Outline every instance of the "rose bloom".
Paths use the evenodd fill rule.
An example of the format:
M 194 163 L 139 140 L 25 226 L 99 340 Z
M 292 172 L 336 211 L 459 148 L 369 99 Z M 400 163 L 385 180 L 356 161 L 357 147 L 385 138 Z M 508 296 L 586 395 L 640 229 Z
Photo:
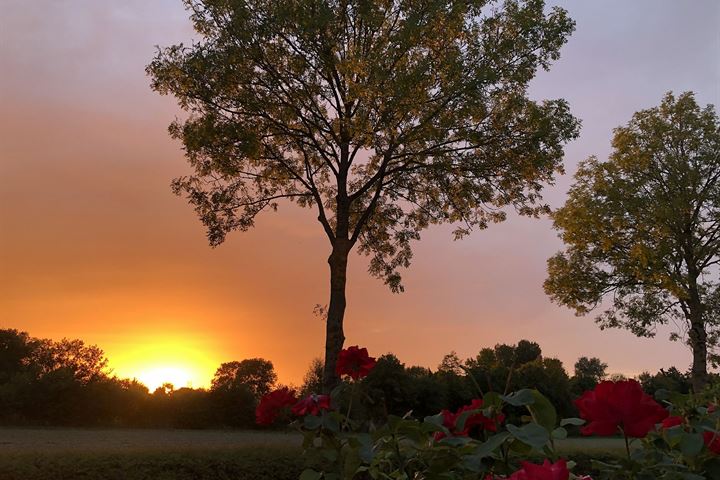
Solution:
M 482 412 L 478 412 L 469 416 L 466 420 L 462 430 L 458 430 L 456 424 L 458 419 L 464 412 L 482 409 L 483 399 L 474 399 L 470 405 L 463 406 L 454 413 L 447 410 L 442 410 L 443 420 L 443 424 L 454 436 L 467 436 L 474 426 L 496 433 L 498 424 L 504 422 L 505 416 L 501 413 L 492 418 L 486 417 Z M 444 432 L 436 432 L 434 438 L 437 441 L 445 437 Z
M 720 434 L 716 434 L 712 432 L 706 431 L 703 434 L 703 439 L 706 446 L 707 446 L 708 450 L 715 454 L 720 455 Z
M 376 364 L 375 358 L 369 356 L 366 348 L 360 348 L 357 346 L 352 346 L 341 351 L 338 358 L 336 366 L 336 373 L 341 376 L 346 374 L 355 380 L 366 377 Z
M 561 459 L 552 464 L 546 459 L 542 465 L 526 462 L 521 462 L 521 469 L 511 475 L 508 480 L 569 480 L 569 471 L 565 460 Z
M 587 425 L 580 430 L 583 435 L 589 435 L 594 434 L 608 436 L 617 433 L 619 427 L 628 437 L 642 438 L 659 423 L 668 417 L 669 413 L 651 397 L 644 393 L 639 383 L 633 379 L 619 382 L 605 381 L 598 384 L 594 390 L 584 392 L 575 402 L 582 418 L 588 421 Z
M 675 426 L 681 425 L 685 423 L 685 419 L 683 417 L 679 416 L 669 416 L 662 421 L 662 428 L 665 429 L 671 428 Z
M 256 409 L 256 423 L 260 425 L 271 425 L 277 418 L 280 414 L 283 408 L 292 406 L 298 401 L 293 392 L 287 386 L 267 394 L 262 397 Z
M 327 395 L 321 395 L 311 394 L 301 400 L 291 408 L 291 413 L 298 416 L 313 415 L 318 415 L 321 411 L 330 409 L 330 397 Z

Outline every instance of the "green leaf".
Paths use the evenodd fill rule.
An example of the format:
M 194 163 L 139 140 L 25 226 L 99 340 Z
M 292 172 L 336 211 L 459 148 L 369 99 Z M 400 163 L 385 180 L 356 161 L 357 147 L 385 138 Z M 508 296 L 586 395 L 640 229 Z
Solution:
M 549 431 L 551 431 L 555 428 L 557 421 L 557 414 L 555 408 L 548 399 L 537 390 L 530 390 L 534 400 L 531 404 L 526 405 L 536 422 Z
M 680 448 L 684 456 L 692 457 L 700 453 L 704 445 L 704 443 L 702 435 L 698 433 L 686 433 L 682 438 L 680 442 Z
M 683 439 L 685 435 L 684 427 L 680 425 L 670 428 L 664 429 L 663 433 L 667 443 L 670 447 L 675 447 L 680 444 Z
M 426 416 L 423 421 L 423 422 L 442 427 L 444 419 L 443 415 L 441 413 L 431 416 Z
M 511 435 L 510 433 L 506 431 L 494 435 L 488 439 L 476 449 L 475 454 L 481 458 L 489 456 L 503 444 Z
M 568 425 L 579 426 L 585 425 L 586 421 L 580 418 L 570 417 L 572 418 L 565 418 L 560 421 L 560 427 L 564 427 Z
M 551 435 L 553 439 L 563 439 L 567 438 L 568 434 L 566 429 L 562 427 L 558 427 L 551 432 Z
M 507 430 L 518 440 L 536 449 L 541 450 L 548 442 L 550 438 L 549 431 L 537 423 L 530 423 L 520 427 L 510 424 L 506 426 Z
M 299 480 L 318 480 L 322 478 L 322 473 L 311 469 L 305 469 L 301 474 L 299 478 Z
M 500 398 L 507 403 L 513 406 L 524 406 L 532 404 L 535 400 L 532 389 L 523 389 L 505 396 L 501 396 Z
M 329 414 L 324 414 L 321 418 L 322 427 L 334 433 L 338 433 L 340 430 L 340 423 L 335 415 Z
M 474 415 L 480 411 L 478 410 L 469 410 L 464 412 L 456 419 L 455 426 L 456 431 L 463 431 L 465 427 L 465 423 L 470 416 Z
M 469 437 L 457 436 L 451 437 L 446 437 L 442 439 L 439 443 L 450 446 L 454 447 L 458 447 L 466 445 L 472 441 Z
M 306 415 L 303 420 L 303 424 L 306 429 L 312 430 L 316 430 L 321 426 L 323 422 L 321 418 L 317 416 L 311 415 Z
M 496 392 L 488 392 L 482 397 L 483 403 L 483 408 L 495 407 L 497 410 L 501 410 L 503 401 L 501 395 Z
M 522 457 L 526 457 L 533 451 L 533 447 L 521 441 L 514 439 L 510 445 L 510 449 L 517 454 Z

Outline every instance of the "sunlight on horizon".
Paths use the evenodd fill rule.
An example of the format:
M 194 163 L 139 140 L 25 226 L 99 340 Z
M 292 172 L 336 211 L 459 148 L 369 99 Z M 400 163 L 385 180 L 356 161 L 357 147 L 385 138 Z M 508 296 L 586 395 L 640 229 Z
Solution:
M 137 375 L 137 380 L 144 384 L 152 392 L 165 384 L 171 384 L 176 389 L 187 387 L 193 388 L 192 374 L 184 368 L 172 366 L 161 366 L 152 368 Z
M 213 351 L 205 346 L 199 345 L 197 339 L 175 337 L 177 338 L 150 338 L 126 347 L 120 355 L 110 356 L 110 365 L 114 374 L 122 378 L 136 379 L 147 386 L 151 393 L 157 388 L 166 383 L 170 383 L 177 389 L 185 387 L 200 388 L 208 388 L 219 362 L 207 353 Z

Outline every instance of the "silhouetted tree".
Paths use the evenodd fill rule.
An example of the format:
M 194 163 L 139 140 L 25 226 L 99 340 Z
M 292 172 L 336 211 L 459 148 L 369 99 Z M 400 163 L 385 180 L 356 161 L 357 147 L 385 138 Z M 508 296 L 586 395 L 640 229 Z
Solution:
M 455 351 L 451 351 L 450 353 L 446 354 L 443 358 L 441 362 L 438 366 L 438 372 L 452 374 L 460 375 L 464 372 L 461 367 L 462 364 L 460 359 Z
M 643 372 L 638 378 L 644 390 L 653 396 L 657 390 L 666 390 L 671 392 L 688 393 L 692 387 L 691 376 L 687 373 L 682 373 L 675 367 L 671 367 L 667 370 L 661 369 L 654 376 L 648 372 Z
M 606 370 L 608 365 L 595 357 L 590 358 L 586 357 L 580 357 L 574 365 L 574 375 L 572 379 L 570 388 L 573 393 L 577 395 L 581 395 L 585 391 L 593 389 L 596 385 L 606 377 Z
M 542 353 L 540 346 L 536 342 L 532 342 L 527 340 L 520 340 L 515 348 L 514 359 L 516 365 L 522 365 L 536 360 L 541 357 Z
M 554 223 L 566 245 L 566 250 L 549 259 L 545 290 L 554 301 L 572 308 L 580 315 L 586 314 L 608 297 L 604 312 L 595 318 L 601 328 L 625 328 L 639 336 L 654 337 L 656 325 L 671 322 L 684 324 L 684 330 L 673 336 L 686 335 L 693 352 L 692 377 L 695 390 L 699 391 L 706 383 L 708 351 L 717 345 L 720 298 L 717 275 L 720 256 L 720 123 L 712 105 L 701 109 L 690 92 L 676 98 L 668 92 L 659 107 L 637 112 L 628 124 L 615 130 L 612 154 L 606 162 L 591 158 L 581 164 L 565 205 L 553 214 Z
M 26 332 L 20 332 L 14 329 L 0 329 L 0 385 L 8 382 L 14 375 L 27 370 L 31 362 L 29 361 L 36 347 L 36 340 L 31 339 Z
M 304 374 L 303 383 L 301 389 L 301 393 L 303 396 L 315 393 L 322 392 L 322 380 L 324 365 L 321 358 L 314 358 L 308 368 L 308 371 Z
M 606 370 L 608 365 L 596 357 L 589 358 L 587 357 L 580 357 L 574 365 L 574 375 L 577 377 L 586 377 L 594 379 L 596 382 L 600 382 L 606 375 Z
M 232 390 L 241 387 L 247 387 L 257 399 L 270 391 L 275 385 L 277 378 L 272 362 L 261 358 L 254 358 L 252 359 L 246 359 L 239 362 L 235 361 L 224 363 L 217 369 L 211 384 L 211 390 Z
M 477 394 L 472 386 L 468 384 L 465 377 L 465 373 L 462 367 L 462 362 L 454 350 L 445 355 L 438 367 L 434 378 L 445 399 L 446 407 L 453 410 L 458 408 L 467 403 L 468 400 Z
M 40 375 L 44 375 L 62 368 L 70 371 L 75 379 L 81 383 L 86 384 L 95 379 L 103 377 L 106 372 L 108 361 L 102 349 L 94 345 L 87 345 L 81 340 L 73 340 L 63 339 L 58 342 L 47 340 L 40 340 L 34 350 L 34 363 L 40 367 Z
M 423 367 L 413 366 L 406 369 L 406 372 L 410 380 L 410 401 L 413 414 L 416 418 L 423 418 L 429 415 L 435 415 L 447 406 L 447 393 L 440 382 L 438 374 L 434 374 L 431 370 Z
M 189 115 L 171 126 L 171 134 L 182 141 L 195 175 L 175 179 L 174 192 L 187 195 L 207 229 L 210 243 L 217 246 L 231 230 L 248 230 L 261 210 L 275 209 L 283 199 L 314 209 L 330 244 L 330 299 L 327 314 L 324 382 L 327 390 L 337 383 L 336 360 L 344 342 L 343 324 L 348 256 L 355 245 L 370 258 L 370 273 L 384 280 L 394 292 L 403 290 L 398 269 L 410 265 L 412 243 L 429 224 L 457 223 L 456 238 L 506 217 L 499 208 L 512 205 L 522 215 L 536 215 L 547 210 L 540 202 L 541 188 L 561 166 L 563 143 L 577 136 L 578 124 L 563 99 L 538 103 L 527 98 L 527 86 L 539 68 L 548 68 L 575 26 L 560 7 L 545 15 L 543 0 L 508 1 L 489 9 L 486 1 L 435 0 L 339 1 L 322 0 L 231 2 L 224 0 L 186 0 L 198 38 L 191 46 L 176 45 L 162 50 L 147 68 L 155 91 L 174 95 Z
M 404 364 L 393 354 L 386 354 L 379 357 L 375 366 L 363 382 L 367 397 L 377 403 L 376 416 L 383 419 L 389 414 L 403 415 L 412 409 L 411 404 L 411 379 L 405 370 Z

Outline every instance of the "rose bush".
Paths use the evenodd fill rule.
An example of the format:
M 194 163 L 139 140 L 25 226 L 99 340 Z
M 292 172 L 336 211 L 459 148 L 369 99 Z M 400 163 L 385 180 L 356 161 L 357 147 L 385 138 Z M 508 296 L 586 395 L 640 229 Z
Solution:
M 286 410 L 297 402 L 294 392 L 285 387 L 271 392 L 263 396 L 256 409 L 256 422 L 260 425 L 270 425 L 274 423 L 278 417 L 282 414 L 284 409 Z
M 274 419 L 287 410 L 298 418 L 293 423 L 304 435 L 303 447 L 307 466 L 300 480 L 435 480 L 687 480 L 720 479 L 720 411 L 715 410 L 719 392 L 710 391 L 699 395 L 688 395 L 659 391 L 656 400 L 647 395 L 636 381 L 602 382 L 594 389 L 586 392 L 576 402 L 582 418 L 559 419 L 554 406 L 537 390 L 525 389 L 506 395 L 490 392 L 453 412 L 446 410 L 423 419 L 414 419 L 411 411 L 403 417 L 390 416 L 383 425 L 351 418 L 352 401 L 340 410 L 338 403 L 373 368 L 374 360 L 364 348 L 350 347 L 342 352 L 343 364 L 337 371 L 347 379 L 329 395 L 311 395 L 298 401 L 289 390 L 268 394 L 258 406 L 258 422 Z M 575 463 L 560 457 L 556 448 L 556 440 L 567 438 L 569 426 L 580 427 L 584 435 L 623 435 L 626 445 L 626 456 L 609 462 L 592 461 L 592 479 L 587 471 L 574 473 Z M 514 423 L 506 422 L 505 408 L 524 409 L 526 414 Z
M 454 413 L 447 410 L 442 410 L 443 426 L 454 436 L 468 436 L 470 430 L 475 427 L 492 432 L 496 432 L 499 424 L 503 422 L 505 417 L 501 412 L 488 418 L 482 413 L 483 399 L 475 399 L 468 405 L 462 407 Z M 436 432 L 434 437 L 436 441 L 448 436 L 443 432 Z M 462 429 L 458 428 L 458 420 L 464 418 Z

